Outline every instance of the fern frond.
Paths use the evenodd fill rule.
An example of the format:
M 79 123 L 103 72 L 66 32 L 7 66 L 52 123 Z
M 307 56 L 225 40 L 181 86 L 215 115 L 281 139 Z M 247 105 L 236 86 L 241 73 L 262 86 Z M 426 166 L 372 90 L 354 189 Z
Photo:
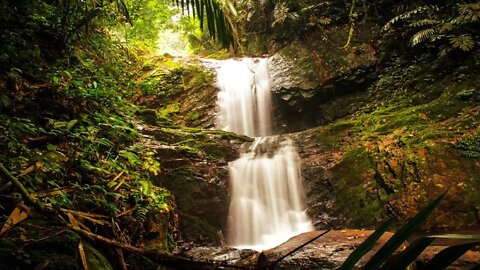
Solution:
M 150 208 L 150 206 L 143 206 L 139 205 L 135 213 L 135 220 L 139 223 L 145 223 L 146 219 L 147 219 L 147 215 Z
M 463 4 L 459 5 L 458 9 L 460 13 L 462 19 L 467 22 L 476 22 L 480 21 L 480 1 L 479 3 L 465 4 Z
M 453 28 L 453 24 L 450 22 L 445 22 L 441 24 L 439 30 L 440 33 L 445 33 L 451 31 Z
M 428 28 L 428 29 L 421 30 L 416 33 L 412 38 L 411 41 L 411 45 L 414 46 L 420 43 L 433 36 L 436 32 L 436 30 L 432 28 Z
M 435 6 L 422 6 L 401 14 L 393 18 L 383 26 L 382 31 L 387 31 L 391 29 L 392 29 L 393 25 L 400 21 L 407 20 L 414 16 L 414 15 L 423 13 L 429 11 L 437 11 L 439 7 Z
M 452 46 L 452 47 L 465 51 L 469 51 L 473 49 L 475 45 L 475 43 L 471 35 L 465 34 L 464 35 L 456 36 L 450 36 L 449 39 L 450 43 Z
M 439 21 L 438 20 L 426 18 L 427 19 L 416 20 L 409 24 L 410 27 L 420 27 L 434 25 L 439 23 Z
M 320 17 L 319 19 L 318 17 L 318 22 L 322 25 L 328 25 L 332 23 L 332 19 L 328 17 Z
M 273 14 L 274 16 L 274 20 L 271 25 L 272 27 L 276 24 L 281 23 L 283 23 L 289 14 L 289 8 L 288 8 L 286 3 L 284 2 L 280 2 L 275 5 Z

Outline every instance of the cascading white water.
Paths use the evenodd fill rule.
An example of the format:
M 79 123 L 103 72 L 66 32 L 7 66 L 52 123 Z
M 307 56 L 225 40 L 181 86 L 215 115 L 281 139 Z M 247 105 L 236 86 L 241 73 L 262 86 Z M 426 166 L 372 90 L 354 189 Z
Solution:
M 304 200 L 299 157 L 293 144 L 290 140 L 280 141 L 277 136 L 265 137 L 271 134 L 271 118 L 272 112 L 271 103 L 270 80 L 268 69 L 268 59 L 257 59 L 245 58 L 239 61 L 227 60 L 222 64 L 217 75 L 218 85 L 221 90 L 218 96 L 218 102 L 219 112 L 217 120 L 217 128 L 253 137 L 257 137 L 250 148 L 242 153 L 239 159 L 229 163 L 229 167 L 231 182 L 231 202 L 229 215 L 228 236 L 229 244 L 238 248 L 248 248 L 258 250 L 266 249 L 279 245 L 293 236 L 314 229 L 304 210 L 303 200 Z
M 218 95 L 218 103 L 219 113 L 217 119 L 217 127 L 223 130 L 230 131 L 252 137 L 265 136 L 269 135 L 271 128 L 272 111 L 271 106 L 270 78 L 268 71 L 268 59 L 257 59 L 245 58 L 239 61 L 233 60 L 226 60 L 221 66 L 217 75 L 217 83 L 221 90 Z
M 286 241 L 291 237 L 300 233 L 312 230 L 311 222 L 305 214 L 303 204 L 303 194 L 299 164 L 299 157 L 291 141 L 284 141 L 277 145 L 277 137 L 269 137 L 265 138 L 257 138 L 248 152 L 242 153 L 240 158 L 229 164 L 232 189 L 229 219 L 229 241 L 233 246 L 258 250 L 274 247 Z M 273 151 L 269 148 L 278 148 Z

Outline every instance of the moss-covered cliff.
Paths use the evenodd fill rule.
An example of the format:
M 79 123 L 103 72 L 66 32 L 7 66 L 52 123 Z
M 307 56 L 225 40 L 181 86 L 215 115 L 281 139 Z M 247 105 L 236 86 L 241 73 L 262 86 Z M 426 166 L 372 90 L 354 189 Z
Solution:
M 404 24 L 395 25 L 397 32 L 388 32 L 394 27 L 387 21 L 407 12 L 391 2 L 371 3 L 360 6 L 338 1 L 266 1 L 239 5 L 238 33 L 244 35 L 239 50 L 248 55 L 269 55 L 275 107 L 275 128 L 277 133 L 298 132 L 291 135 L 295 140 L 303 160 L 303 168 L 308 198 L 309 211 L 318 228 L 373 227 L 388 216 L 400 221 L 410 217 L 429 201 L 448 188 L 449 195 L 437 215 L 430 220 L 425 229 L 455 229 L 477 227 L 479 202 L 478 176 L 479 166 L 478 156 L 479 116 L 477 107 L 479 102 L 478 73 L 479 56 L 477 47 L 466 52 L 452 44 L 429 44 L 412 47 L 403 37 L 414 34 L 415 26 Z M 211 108 L 214 101 L 210 100 L 206 108 Z

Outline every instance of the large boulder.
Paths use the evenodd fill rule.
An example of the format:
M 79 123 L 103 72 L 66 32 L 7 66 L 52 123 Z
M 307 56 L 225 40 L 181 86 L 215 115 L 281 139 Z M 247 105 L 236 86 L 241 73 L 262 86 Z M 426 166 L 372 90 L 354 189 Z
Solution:
M 330 231 L 316 231 L 304 233 L 297 236 L 293 237 L 286 242 L 279 246 L 266 251 L 265 254 L 269 262 L 274 262 L 278 260 L 275 269 L 295 269 L 302 270 L 325 269 L 338 269 L 348 257 L 373 231 L 365 230 L 334 230 Z M 360 265 L 365 264 L 390 238 L 394 234 L 387 232 L 377 241 L 372 249 L 359 262 Z M 302 248 L 297 252 L 293 252 L 296 248 L 316 238 L 318 238 Z M 404 244 L 397 252 L 405 248 Z
M 348 25 L 329 28 L 324 31 L 324 39 L 314 34 L 310 35 L 304 40 L 298 39 L 281 48 L 271 57 L 269 62 L 272 81 L 272 90 L 276 107 L 275 112 L 277 129 L 282 132 L 288 132 L 297 131 L 324 124 L 353 113 L 360 108 L 368 97 L 367 88 L 376 78 L 375 68 L 378 61 L 377 54 L 376 39 L 378 35 L 378 27 L 370 24 L 359 24 L 356 28 L 356 35 L 354 41 L 347 47 L 342 47 L 340 42 L 347 39 L 348 31 Z
M 448 194 L 433 215 L 428 218 L 423 230 L 455 230 L 469 228 L 477 228 L 478 212 L 478 173 L 480 165 L 477 159 L 464 156 L 448 142 L 432 140 L 415 144 L 410 140 L 416 140 L 413 135 L 401 129 L 365 141 L 355 133 L 356 128 L 350 124 L 337 124 L 288 135 L 296 142 L 302 162 L 304 184 L 306 191 L 308 210 L 316 228 L 375 227 L 383 219 L 387 217 L 403 221 L 412 217 L 425 206 L 449 188 Z M 361 120 L 357 125 L 362 125 Z
M 155 184 L 165 187 L 174 195 L 176 203 L 179 222 L 179 229 L 181 238 L 186 244 L 219 245 L 223 242 L 229 207 L 229 186 L 228 163 L 238 157 L 237 150 L 242 143 L 250 140 L 249 138 L 222 131 L 195 129 L 175 126 L 170 128 L 146 125 L 142 127 L 144 136 L 142 140 L 149 150 L 155 153 L 155 157 L 161 164 L 161 173 L 155 177 Z

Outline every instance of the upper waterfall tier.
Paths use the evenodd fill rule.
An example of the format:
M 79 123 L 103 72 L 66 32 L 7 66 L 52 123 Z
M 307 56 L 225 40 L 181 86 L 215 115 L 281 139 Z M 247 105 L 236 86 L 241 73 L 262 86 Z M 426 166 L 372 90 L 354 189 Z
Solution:
M 217 128 L 253 137 L 261 137 L 271 135 L 272 108 L 271 101 L 270 78 L 268 68 L 268 60 L 256 58 L 244 58 L 240 60 L 228 60 L 223 63 L 218 71 L 217 77 L 220 90 L 218 97 L 218 107 L 219 111 L 217 119 Z

